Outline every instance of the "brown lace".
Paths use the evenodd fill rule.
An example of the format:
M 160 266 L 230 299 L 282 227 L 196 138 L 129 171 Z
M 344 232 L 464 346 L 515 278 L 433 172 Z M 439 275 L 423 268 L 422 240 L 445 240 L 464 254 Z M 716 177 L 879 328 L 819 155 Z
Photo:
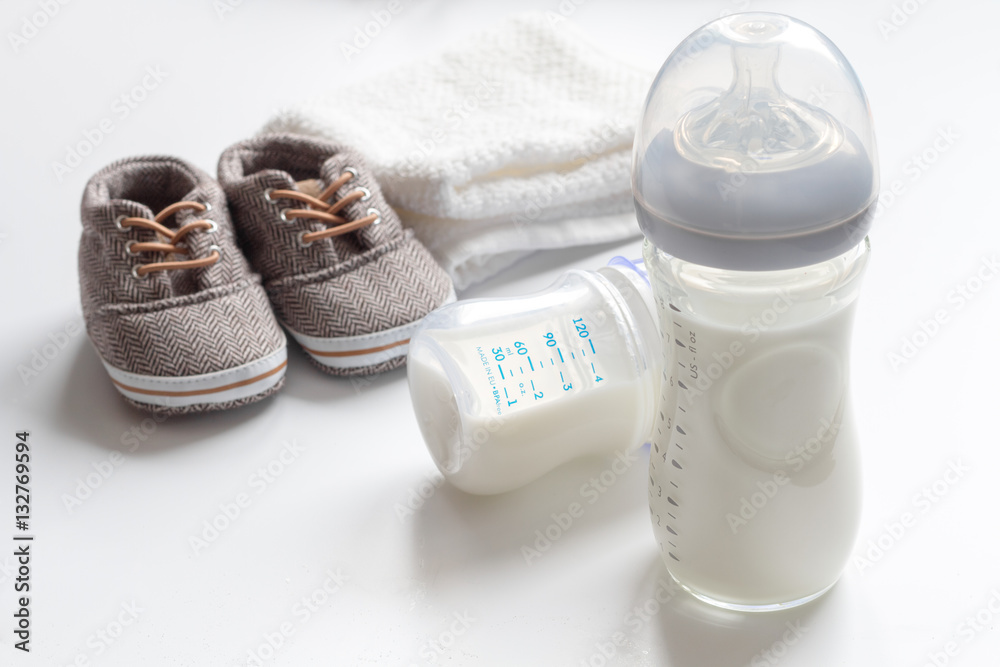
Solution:
M 180 210 L 191 209 L 201 213 L 209 209 L 206 205 L 191 201 L 181 201 L 166 207 L 155 216 L 153 220 L 139 217 L 124 217 L 119 219 L 118 224 L 123 229 L 134 227 L 151 230 L 165 238 L 168 242 L 132 242 L 129 246 L 129 253 L 155 252 L 188 255 L 190 250 L 178 244 L 192 232 L 199 229 L 213 230 L 217 227 L 214 222 L 205 219 L 193 221 L 174 231 L 164 226 L 162 222 Z M 136 266 L 133 270 L 134 275 L 142 277 L 152 272 L 205 267 L 218 262 L 221 257 L 219 249 L 213 249 L 212 254 L 205 258 L 176 261 L 162 261 Z
M 354 173 L 345 170 L 340 177 L 329 184 L 319 195 L 315 197 L 297 190 L 274 189 L 267 192 L 268 199 L 290 199 L 309 205 L 309 209 L 287 209 L 282 212 L 283 219 L 289 221 L 301 218 L 318 220 L 327 224 L 328 228 L 323 230 L 303 233 L 300 237 L 302 244 L 307 245 L 315 241 L 345 234 L 379 221 L 381 216 L 376 212 L 354 221 L 349 221 L 338 214 L 343 208 L 356 201 L 367 197 L 370 193 L 361 189 L 355 189 L 342 198 L 331 203 L 327 201 L 344 185 L 356 177 Z

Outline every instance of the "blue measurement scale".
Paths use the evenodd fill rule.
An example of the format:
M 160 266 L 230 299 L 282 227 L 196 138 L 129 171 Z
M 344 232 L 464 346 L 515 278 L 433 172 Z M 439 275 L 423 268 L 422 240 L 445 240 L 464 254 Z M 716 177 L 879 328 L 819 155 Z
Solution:
M 549 322 L 522 332 L 517 340 L 491 342 L 488 346 L 476 347 L 491 387 L 495 414 L 502 415 L 529 406 L 539 404 L 599 384 L 605 380 L 601 367 L 600 347 L 592 336 L 593 326 L 585 317 L 567 318 Z

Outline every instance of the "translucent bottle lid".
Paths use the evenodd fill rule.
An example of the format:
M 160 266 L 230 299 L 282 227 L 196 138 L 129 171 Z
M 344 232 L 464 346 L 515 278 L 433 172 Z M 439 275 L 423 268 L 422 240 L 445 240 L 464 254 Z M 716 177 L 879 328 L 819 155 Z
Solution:
M 735 270 L 774 270 L 809 265 L 836 257 L 859 243 L 868 232 L 878 191 L 877 156 L 868 101 L 853 69 L 835 45 L 815 29 L 790 17 L 769 13 L 746 13 L 727 16 L 699 29 L 680 44 L 663 65 L 648 94 L 634 144 L 632 184 L 639 224 L 648 238 L 664 252 L 697 264 Z

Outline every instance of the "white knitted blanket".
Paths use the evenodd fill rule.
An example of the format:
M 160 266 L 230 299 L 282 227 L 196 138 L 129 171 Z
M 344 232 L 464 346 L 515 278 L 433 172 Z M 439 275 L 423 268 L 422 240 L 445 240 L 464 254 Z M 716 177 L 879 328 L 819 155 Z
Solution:
M 352 146 L 365 154 L 389 201 L 461 288 L 492 275 L 534 250 L 622 240 L 640 233 L 632 212 L 629 172 L 635 122 L 652 75 L 617 61 L 603 52 L 566 20 L 554 24 L 542 13 L 509 19 L 504 24 L 432 59 L 379 74 L 280 111 L 262 130 L 314 134 Z

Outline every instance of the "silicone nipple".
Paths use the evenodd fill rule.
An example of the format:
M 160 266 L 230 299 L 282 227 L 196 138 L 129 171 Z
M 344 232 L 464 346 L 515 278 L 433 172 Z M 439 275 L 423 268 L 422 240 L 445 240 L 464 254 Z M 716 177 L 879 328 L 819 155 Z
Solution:
M 717 168 L 732 170 L 773 171 L 824 158 L 837 149 L 844 139 L 840 123 L 821 109 L 787 95 L 775 77 L 780 56 L 781 42 L 773 40 L 785 30 L 787 23 L 783 17 L 772 15 L 762 19 L 759 15 L 725 26 L 726 37 L 730 38 L 734 77 L 731 86 L 716 99 L 685 114 L 678 122 L 676 139 L 678 152 L 687 159 Z

